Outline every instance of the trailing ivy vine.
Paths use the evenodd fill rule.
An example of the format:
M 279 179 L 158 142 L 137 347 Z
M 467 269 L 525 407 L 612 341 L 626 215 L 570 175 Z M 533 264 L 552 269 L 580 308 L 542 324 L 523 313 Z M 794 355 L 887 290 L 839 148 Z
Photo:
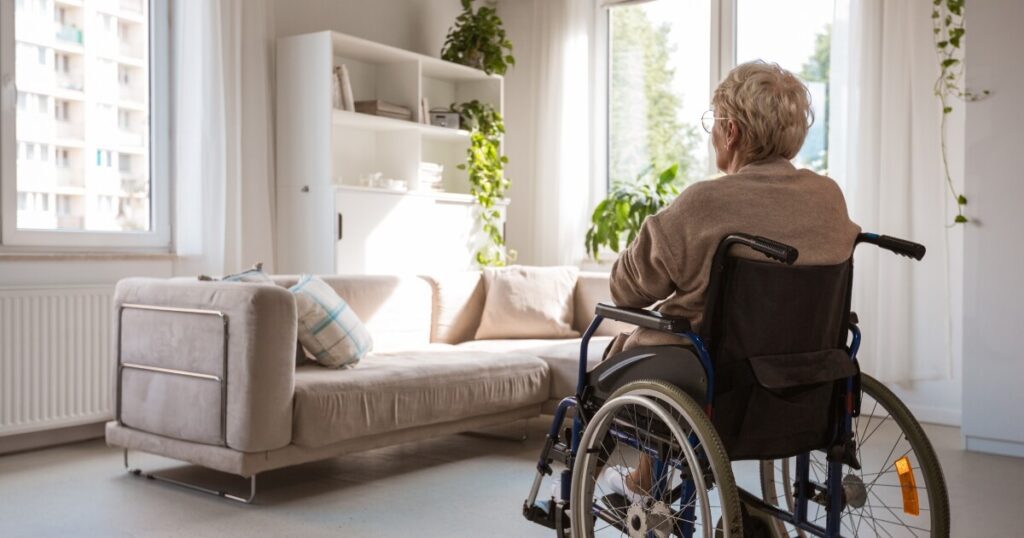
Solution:
M 470 193 L 479 207 L 477 216 L 482 230 L 489 243 L 479 248 L 475 254 L 476 263 L 481 266 L 503 266 L 515 259 L 517 253 L 506 246 L 501 226 L 501 211 L 495 206 L 504 196 L 511 183 L 504 175 L 504 167 L 508 160 L 500 151 L 501 138 L 505 131 L 501 114 L 489 104 L 475 100 L 452 107 L 453 111 L 460 113 L 461 125 L 471 131 L 466 163 L 458 165 L 459 169 L 468 171 Z
M 954 219 L 954 224 L 967 223 L 968 219 L 964 213 L 964 209 L 967 204 L 967 198 L 956 189 L 949 170 L 947 151 L 947 120 L 953 109 L 952 102 L 956 99 L 964 101 L 975 101 L 990 94 L 989 90 L 985 90 L 980 93 L 971 92 L 965 88 L 963 79 L 964 75 L 963 42 L 965 36 L 964 17 L 965 0 L 933 0 L 933 9 L 931 14 L 936 51 L 939 61 L 940 73 L 934 85 L 934 93 L 940 100 L 942 111 L 940 130 L 941 153 L 944 177 L 950 192 L 957 204 L 957 215 Z

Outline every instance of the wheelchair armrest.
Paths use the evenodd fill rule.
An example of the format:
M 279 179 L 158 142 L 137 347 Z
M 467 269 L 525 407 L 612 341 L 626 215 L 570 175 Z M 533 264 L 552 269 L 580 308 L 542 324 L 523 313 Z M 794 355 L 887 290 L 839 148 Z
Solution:
M 627 323 L 641 327 L 672 333 L 682 333 L 692 331 L 689 321 L 683 317 L 673 316 L 646 309 L 614 306 L 598 302 L 595 313 L 605 318 Z

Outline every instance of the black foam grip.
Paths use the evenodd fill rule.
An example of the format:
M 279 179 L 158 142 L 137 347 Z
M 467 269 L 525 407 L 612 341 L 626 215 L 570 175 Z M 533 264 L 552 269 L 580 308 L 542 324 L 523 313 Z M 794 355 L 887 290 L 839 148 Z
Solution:
M 791 246 L 772 240 L 758 236 L 753 238 L 753 244 L 750 246 L 768 257 L 789 265 L 793 264 L 797 259 L 799 254 L 797 249 Z
M 916 260 L 920 260 L 925 256 L 926 250 L 925 246 L 917 243 L 885 235 L 878 236 L 877 243 L 879 247 L 884 248 L 900 255 L 912 258 Z

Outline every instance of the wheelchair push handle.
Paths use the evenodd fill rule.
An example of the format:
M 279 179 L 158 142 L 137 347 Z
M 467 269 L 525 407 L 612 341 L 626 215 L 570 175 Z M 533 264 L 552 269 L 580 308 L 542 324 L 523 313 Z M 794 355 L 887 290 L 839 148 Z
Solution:
M 920 261 L 926 255 L 926 247 L 918 243 L 890 236 L 870 233 L 863 233 L 858 236 L 858 243 L 863 242 L 872 244 L 902 256 L 908 257 Z
M 767 257 L 788 265 L 792 265 L 797 260 L 799 253 L 797 249 L 783 243 L 759 236 L 738 233 L 730 235 L 722 242 L 726 249 L 731 243 L 740 243 L 754 250 L 763 254 Z

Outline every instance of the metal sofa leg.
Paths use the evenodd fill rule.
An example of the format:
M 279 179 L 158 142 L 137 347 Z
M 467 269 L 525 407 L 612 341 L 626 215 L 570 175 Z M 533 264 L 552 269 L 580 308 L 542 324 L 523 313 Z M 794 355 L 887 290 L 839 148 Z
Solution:
M 192 490 L 201 492 L 246 504 L 251 504 L 256 496 L 256 475 L 250 476 L 250 489 L 248 497 L 242 497 L 223 491 L 211 489 L 174 479 L 152 473 L 146 473 L 137 468 L 134 469 L 129 466 L 128 455 L 128 449 L 124 449 L 124 466 L 129 474 L 140 477 L 167 483 Z

